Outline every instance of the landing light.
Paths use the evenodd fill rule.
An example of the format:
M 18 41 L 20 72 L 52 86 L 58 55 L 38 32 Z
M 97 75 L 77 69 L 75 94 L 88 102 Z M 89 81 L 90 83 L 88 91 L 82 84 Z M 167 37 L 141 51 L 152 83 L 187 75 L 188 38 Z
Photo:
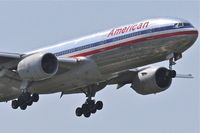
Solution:
M 182 58 L 182 54 L 180 53 L 174 53 L 174 60 L 176 61 Z

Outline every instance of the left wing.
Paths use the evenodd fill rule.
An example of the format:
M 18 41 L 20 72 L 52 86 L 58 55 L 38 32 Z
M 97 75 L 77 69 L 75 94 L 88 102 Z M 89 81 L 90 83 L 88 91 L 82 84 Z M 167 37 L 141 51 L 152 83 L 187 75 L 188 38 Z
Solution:
M 7 101 L 16 98 L 21 93 L 20 89 L 23 89 L 28 87 L 28 82 L 30 82 L 22 77 L 17 69 L 17 67 L 19 67 L 20 62 L 23 61 L 21 64 L 22 69 L 27 69 L 23 71 L 23 72 L 28 75 L 38 75 L 38 73 L 34 72 L 35 68 L 37 70 L 42 70 L 40 69 L 41 65 L 41 61 L 42 61 L 44 56 L 48 54 L 46 53 L 35 53 L 27 55 L 23 54 L 13 53 L 0 52 L 0 102 L 3 101 Z M 87 61 L 87 59 L 82 57 L 78 58 L 64 58 L 54 57 L 57 59 L 58 67 L 58 71 L 54 74 L 58 75 L 64 71 L 68 71 L 73 68 L 81 65 L 78 64 L 81 64 Z M 50 65 L 47 59 L 44 63 L 45 67 L 52 65 L 50 62 Z M 42 80 L 35 78 L 37 79 L 33 82 L 41 81 Z M 54 55 L 50 53 L 49 54 L 53 55 L 49 57 L 51 57 L 55 56 Z M 48 81 L 48 76 L 47 78 L 43 78 Z M 45 58 L 48 59 L 52 59 L 50 58 Z M 40 71 L 38 72 L 42 72 L 44 71 Z M 31 77 L 30 80 L 32 79 Z
M 13 67 L 17 66 L 18 62 L 22 59 L 23 54 L 15 53 L 0 52 L 0 68 L 4 68 L 9 69 Z

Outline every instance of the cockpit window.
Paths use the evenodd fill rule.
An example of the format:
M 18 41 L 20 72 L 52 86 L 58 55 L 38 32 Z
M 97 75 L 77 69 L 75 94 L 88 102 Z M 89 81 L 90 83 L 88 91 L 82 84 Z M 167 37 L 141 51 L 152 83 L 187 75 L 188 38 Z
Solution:
M 174 26 L 175 28 L 179 28 L 185 26 L 193 26 L 189 23 L 175 23 Z
M 179 28 L 184 26 L 184 23 L 178 23 L 174 24 L 175 29 L 176 28 Z
M 193 26 L 189 23 L 184 23 L 184 26 Z

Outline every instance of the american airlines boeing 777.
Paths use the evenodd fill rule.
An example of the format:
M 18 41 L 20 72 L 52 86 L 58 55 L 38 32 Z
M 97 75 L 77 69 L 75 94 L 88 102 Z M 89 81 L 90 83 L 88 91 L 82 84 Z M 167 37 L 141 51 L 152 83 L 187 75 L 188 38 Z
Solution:
M 102 109 L 103 105 L 102 101 L 95 101 L 93 98 L 97 92 L 109 85 L 116 84 L 118 89 L 127 84 L 131 84 L 131 88 L 140 94 L 145 95 L 162 92 L 170 87 L 173 78 L 180 76 L 172 68 L 176 61 L 182 57 L 182 53 L 194 44 L 198 36 L 198 32 L 191 23 L 185 20 L 170 18 L 157 18 L 146 20 L 112 29 L 78 39 L 62 43 L 52 46 L 21 54 L 13 53 L 0 52 L 0 101 L 3 102 L 12 100 L 11 105 L 13 109 L 19 108 L 24 111 L 26 108 L 39 100 L 39 94 L 61 93 L 61 97 L 66 94 L 84 93 L 87 98 L 83 105 L 77 108 L 75 112 L 77 116 L 83 116 L 88 117 L 97 111 Z M 154 66 L 148 67 L 143 66 L 158 62 L 164 61 L 169 60 L 169 68 L 163 67 L 156 67 Z M 190 77 L 190 75 L 181 75 L 183 76 Z

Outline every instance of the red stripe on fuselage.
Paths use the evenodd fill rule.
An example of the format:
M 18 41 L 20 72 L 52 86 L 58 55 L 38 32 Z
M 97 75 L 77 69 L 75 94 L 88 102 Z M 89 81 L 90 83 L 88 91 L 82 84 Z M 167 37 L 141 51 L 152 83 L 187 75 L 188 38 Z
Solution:
M 120 47 L 127 45 L 134 44 L 136 43 L 145 41 L 150 40 L 162 38 L 174 36 L 178 35 L 193 34 L 198 34 L 198 32 L 196 31 L 180 31 L 182 32 L 169 33 L 163 34 L 152 36 L 142 38 L 129 41 L 113 45 L 114 46 L 110 46 L 103 48 L 101 48 L 99 49 L 86 52 L 71 56 L 69 57 L 74 57 L 87 56 L 101 52 L 109 50 Z

